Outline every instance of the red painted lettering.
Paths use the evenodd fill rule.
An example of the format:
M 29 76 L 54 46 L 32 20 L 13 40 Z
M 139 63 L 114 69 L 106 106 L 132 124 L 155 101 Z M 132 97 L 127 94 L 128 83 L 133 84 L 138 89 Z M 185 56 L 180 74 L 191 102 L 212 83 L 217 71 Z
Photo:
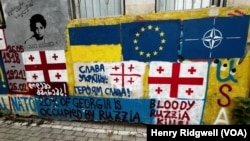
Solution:
M 231 101 L 230 97 L 228 96 L 229 95 L 224 92 L 225 89 L 223 88 L 226 88 L 227 92 L 231 92 L 232 91 L 232 87 L 231 86 L 227 84 L 223 84 L 220 88 L 219 90 L 222 95 L 226 98 L 225 100 L 227 101 L 223 104 L 221 99 L 218 99 L 217 102 L 221 107 L 226 107 L 230 105 Z

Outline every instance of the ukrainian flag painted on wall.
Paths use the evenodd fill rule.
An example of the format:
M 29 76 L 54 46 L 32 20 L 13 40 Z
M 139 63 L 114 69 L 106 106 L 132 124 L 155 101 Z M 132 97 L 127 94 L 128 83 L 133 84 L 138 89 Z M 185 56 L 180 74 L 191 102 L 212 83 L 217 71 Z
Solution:
M 77 27 L 73 27 L 68 29 L 69 35 L 69 40 L 71 48 L 70 47 L 72 59 L 73 63 L 74 62 L 105 61 L 121 61 L 121 54 L 120 33 L 120 25 L 118 24 L 116 25 L 103 25 L 95 26 Z

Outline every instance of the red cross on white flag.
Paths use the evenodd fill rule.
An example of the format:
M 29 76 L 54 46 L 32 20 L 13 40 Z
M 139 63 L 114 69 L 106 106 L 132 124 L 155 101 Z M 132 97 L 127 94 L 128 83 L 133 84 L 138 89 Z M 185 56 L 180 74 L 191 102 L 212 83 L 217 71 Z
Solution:
M 65 58 L 65 54 L 64 50 L 49 50 L 45 51 L 27 51 L 22 53 L 23 62 L 25 67 L 26 75 L 27 82 L 66 82 L 68 81 L 67 76 L 66 64 L 64 63 L 66 62 Z
M 144 76 L 146 67 L 146 63 L 137 61 L 126 61 L 122 62 L 117 62 L 113 63 L 107 62 L 102 63 L 102 62 L 95 63 L 91 62 L 92 63 L 75 62 L 74 65 L 75 87 L 75 94 L 91 94 L 91 93 L 102 96 L 118 96 L 136 98 L 142 98 L 144 95 L 143 82 L 145 77 Z
M 149 68 L 149 75 L 148 79 L 149 89 L 149 96 L 152 98 L 175 98 L 196 99 L 203 99 L 205 95 L 207 79 L 208 66 L 208 62 L 186 62 L 180 63 L 160 62 L 151 62 Z
M 142 89 L 143 79 L 143 75 L 145 71 L 145 68 L 146 64 L 141 62 L 135 61 L 123 61 L 125 62 L 116 63 L 112 63 L 110 67 L 108 68 L 110 72 L 109 77 L 112 86 L 120 88 L 130 88 L 131 90 L 136 89 Z

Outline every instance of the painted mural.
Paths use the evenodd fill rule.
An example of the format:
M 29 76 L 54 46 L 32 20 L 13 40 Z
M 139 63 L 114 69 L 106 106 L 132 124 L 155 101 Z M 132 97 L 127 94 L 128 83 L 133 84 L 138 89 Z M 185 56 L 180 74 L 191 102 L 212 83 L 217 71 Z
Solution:
M 30 23 L 24 25 L 28 27 L 14 30 L 6 29 L 7 48 L 1 52 L 1 82 L 0 109 L 22 115 L 36 115 L 43 118 L 85 121 L 99 121 L 103 122 L 112 121 L 164 125 L 234 124 L 231 114 L 231 110 L 234 104 L 234 97 L 239 96 L 247 97 L 249 93 L 250 79 L 249 70 L 250 66 L 249 39 L 249 8 L 236 9 L 230 8 L 220 8 L 217 17 L 210 16 L 211 9 L 196 10 L 183 13 L 182 11 L 157 13 L 137 16 L 128 15 L 117 17 L 72 20 L 60 19 L 51 20 L 49 14 L 56 10 L 58 15 L 65 13 L 64 8 L 52 9 L 49 13 L 51 6 L 57 5 L 49 0 L 45 11 L 38 7 L 37 11 L 32 11 L 42 2 L 25 0 L 19 2 L 3 3 L 5 11 L 7 27 L 9 22 L 19 21 L 20 24 L 30 18 Z M 47 38 L 41 35 L 35 35 L 39 32 L 36 26 L 44 30 L 57 31 L 66 37 Z M 35 33 L 33 34 L 27 32 L 21 37 L 20 33 L 28 28 Z M 40 21 L 33 21 L 38 24 L 32 27 L 33 18 Z M 60 47 L 56 46 L 58 42 L 63 42 Z M 56 48 L 46 48 L 52 44 Z M 52 27 L 52 23 L 60 25 Z M 66 30 L 62 33 L 61 26 Z M 50 37 L 56 35 L 52 33 Z
M 45 1 L 35 0 L 21 0 L 13 1 L 3 0 L 2 2 L 4 13 L 6 20 L 6 25 L 8 25 L 6 33 L 6 38 L 9 45 L 23 45 L 25 50 L 40 50 L 61 49 L 65 49 L 65 38 L 64 31 L 66 26 L 69 19 L 67 0 L 61 0 L 57 2 L 50 0 Z
M 74 88 L 75 89 L 74 93 L 80 95 L 91 96 L 114 97 L 121 97 L 130 98 L 128 97 L 137 98 L 143 98 L 143 83 L 144 73 L 147 65 L 143 62 L 130 61 L 124 62 L 112 63 L 74 63 L 75 80 L 76 80 Z
M 30 77 L 27 78 L 26 70 L 25 66 L 27 67 L 22 57 L 22 53 L 28 51 L 60 50 L 64 51 L 66 47 L 65 36 L 65 27 L 69 21 L 69 17 L 67 5 L 67 0 L 61 0 L 58 2 L 51 0 L 46 1 L 32 0 L 21 0 L 13 1 L 3 0 L 2 3 L 6 23 L 5 34 L 7 44 L 6 49 L 1 52 L 5 70 L 9 86 L 9 94 L 30 94 L 34 95 L 27 84 L 29 82 Z M 61 86 L 64 84 L 60 84 Z

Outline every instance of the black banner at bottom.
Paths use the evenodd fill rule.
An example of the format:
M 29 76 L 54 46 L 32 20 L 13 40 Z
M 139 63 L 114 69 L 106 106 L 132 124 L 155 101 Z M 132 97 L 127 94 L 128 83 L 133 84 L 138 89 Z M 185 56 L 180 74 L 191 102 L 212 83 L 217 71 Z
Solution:
M 227 140 L 232 139 L 239 139 L 239 141 L 250 141 L 250 135 L 247 134 L 250 133 L 249 125 L 148 125 L 147 128 L 147 140 L 150 141 L 155 141 L 158 139 L 168 139 L 172 141 L 181 139 L 185 139 L 195 141 L 207 139 Z

